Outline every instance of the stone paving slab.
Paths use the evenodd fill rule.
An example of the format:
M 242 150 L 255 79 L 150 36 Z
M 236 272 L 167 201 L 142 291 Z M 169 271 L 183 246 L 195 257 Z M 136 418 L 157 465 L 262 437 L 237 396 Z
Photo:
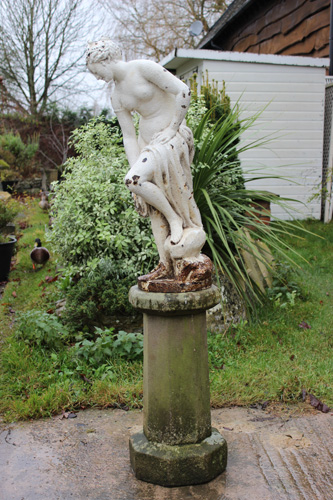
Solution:
M 314 414 L 297 417 L 278 417 L 256 409 L 232 408 L 212 411 L 212 423 L 227 439 L 229 450 L 227 471 L 208 484 L 182 488 L 165 488 L 136 480 L 131 470 L 129 460 L 128 441 L 130 434 L 142 429 L 142 413 L 117 410 L 90 410 L 79 412 L 76 419 L 61 419 L 57 418 L 41 421 L 0 425 L 0 500 L 197 500 L 333 500 L 332 465 L 332 414 Z

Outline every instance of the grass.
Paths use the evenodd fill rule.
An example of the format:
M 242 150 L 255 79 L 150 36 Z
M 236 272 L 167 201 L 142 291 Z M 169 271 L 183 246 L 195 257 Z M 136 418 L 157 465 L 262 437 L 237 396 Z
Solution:
M 331 386 L 332 363 L 331 358 L 333 314 L 332 306 L 333 288 L 331 273 L 333 266 L 333 223 L 325 225 L 317 221 L 306 221 L 303 227 L 323 238 L 307 234 L 305 238 L 292 240 L 293 247 L 310 263 L 306 265 L 299 259 L 301 268 L 288 274 L 289 285 L 296 282 L 298 297 L 294 300 L 278 299 L 279 286 L 272 295 L 272 300 L 261 309 L 255 320 L 230 327 L 223 335 L 208 335 L 212 406 L 248 405 L 259 402 L 299 402 L 303 389 L 329 405 L 333 405 Z M 142 406 L 142 363 L 126 361 L 122 359 L 108 359 L 101 369 L 93 370 L 88 362 L 77 359 L 72 348 L 73 338 L 55 349 L 35 345 L 18 338 L 16 321 L 18 313 L 36 309 L 52 313 L 55 308 L 55 302 L 63 296 L 56 281 L 48 283 L 47 276 L 56 276 L 56 262 L 51 247 L 47 244 L 52 256 L 45 269 L 33 272 L 29 254 L 36 236 L 45 242 L 45 230 L 48 220 L 47 215 L 41 212 L 36 201 L 25 200 L 22 210 L 26 211 L 28 226 L 19 240 L 15 266 L 0 302 L 1 361 L 0 370 L 0 411 L 6 421 L 45 417 L 67 410 L 83 409 L 87 407 L 114 407 L 133 408 Z
M 80 373 L 68 366 L 68 361 L 65 350 L 59 353 L 57 359 L 52 359 L 50 352 L 44 350 L 30 348 L 22 342 L 11 341 L 4 351 L 2 358 L 2 382 L 5 387 L 0 392 L 1 398 L 0 409 L 4 411 L 6 420 L 14 420 L 44 417 L 59 413 L 63 410 L 70 409 L 82 409 L 93 406 L 104 407 L 111 406 L 120 408 L 125 406 L 138 407 L 142 406 L 142 368 L 140 363 L 130 363 L 122 361 L 110 363 L 112 371 L 112 379 L 98 380 L 83 379 Z
M 54 259 L 49 260 L 45 267 L 35 272 L 32 267 L 32 262 L 30 258 L 30 253 L 34 246 L 34 242 L 36 238 L 40 238 L 43 244 L 45 244 L 45 229 L 48 225 L 49 216 L 38 207 L 38 202 L 30 198 L 26 198 L 20 201 L 20 212 L 19 223 L 26 226 L 25 230 L 20 230 L 18 242 L 16 246 L 17 251 L 14 262 L 14 266 L 10 274 L 10 280 L 6 287 L 0 302 L 0 332 L 4 335 L 8 334 L 8 327 L 10 327 L 12 320 L 12 313 L 9 311 L 18 311 L 23 312 L 34 308 L 49 309 L 49 305 L 54 303 L 55 291 L 55 283 L 48 284 L 44 279 L 48 276 L 55 276 L 56 272 L 56 264 Z
M 317 221 L 308 221 L 303 224 L 306 229 L 321 236 L 321 239 L 309 233 L 305 238 L 289 241 L 302 257 L 308 260 L 308 266 L 298 258 L 300 269 L 290 274 L 290 281 L 296 281 L 301 291 L 301 297 L 297 298 L 293 307 L 291 303 L 282 308 L 279 302 L 262 308 L 256 321 L 248 324 L 243 324 L 227 333 L 214 338 L 211 342 L 211 380 L 212 404 L 216 406 L 232 404 L 248 404 L 258 401 L 299 401 L 303 389 L 332 406 L 332 367 L 333 284 L 332 275 L 333 253 L 333 223 L 325 225 Z

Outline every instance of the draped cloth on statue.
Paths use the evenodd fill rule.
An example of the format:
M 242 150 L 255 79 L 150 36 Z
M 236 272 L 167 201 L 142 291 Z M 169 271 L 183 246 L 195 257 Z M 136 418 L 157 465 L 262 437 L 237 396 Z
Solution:
M 144 168 L 145 162 L 154 163 L 154 173 L 151 182 L 157 186 L 163 193 L 173 209 L 183 220 L 183 227 L 202 228 L 201 215 L 193 197 L 193 187 L 192 176 L 190 166 L 193 160 L 194 152 L 193 136 L 191 131 L 186 125 L 182 124 L 174 137 L 170 140 L 163 144 L 153 139 L 151 143 L 142 150 L 139 158 L 136 163 Z M 141 197 L 133 194 L 136 209 L 142 217 L 147 217 L 152 209 Z

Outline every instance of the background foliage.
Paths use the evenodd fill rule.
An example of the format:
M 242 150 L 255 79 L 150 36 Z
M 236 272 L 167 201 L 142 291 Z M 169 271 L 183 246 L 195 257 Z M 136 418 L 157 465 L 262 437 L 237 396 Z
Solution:
M 15 177 L 22 175 L 26 175 L 30 173 L 33 166 L 34 159 L 38 150 L 39 144 L 39 139 L 37 135 L 31 135 L 25 144 L 18 133 L 8 132 L 0 135 L 0 180 L 11 180 L 11 178 L 15 179 Z
M 95 269 L 84 273 L 80 280 L 68 289 L 66 295 L 66 307 L 62 317 L 63 321 L 71 328 L 77 330 L 84 329 L 93 330 L 95 326 L 106 324 L 111 321 L 111 316 L 116 314 L 119 316 L 133 314 L 133 309 L 128 300 L 128 292 L 131 286 L 135 284 L 136 277 L 131 271 L 119 266 L 115 266 L 113 260 L 101 259 Z
M 93 119 L 86 125 L 74 131 L 73 141 L 77 156 L 68 160 L 61 183 L 57 183 L 54 188 L 55 195 L 52 210 L 54 217 L 53 228 L 49 235 L 62 262 L 71 274 L 77 273 L 81 274 L 97 267 L 100 259 L 111 259 L 114 271 L 125 269 L 128 276 L 134 276 L 152 266 L 156 253 L 148 221 L 139 216 L 136 212 L 129 192 L 124 183 L 127 167 L 127 163 L 120 133 L 116 123 L 112 126 L 99 119 Z

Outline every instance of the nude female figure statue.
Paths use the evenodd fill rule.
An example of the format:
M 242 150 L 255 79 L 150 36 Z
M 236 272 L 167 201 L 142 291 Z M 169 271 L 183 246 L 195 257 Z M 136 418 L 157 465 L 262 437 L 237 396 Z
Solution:
M 125 178 L 125 183 L 132 193 L 138 212 L 145 217 L 149 215 L 160 258 L 160 264 L 150 275 L 146 275 L 146 279 L 175 278 L 184 265 L 179 263 L 185 259 L 190 264 L 202 264 L 205 256 L 200 255 L 200 251 L 205 241 L 205 234 L 203 230 L 200 213 L 193 198 L 190 165 L 194 155 L 193 137 L 184 120 L 190 101 L 190 89 L 181 81 L 155 62 L 146 60 L 122 61 L 120 49 L 108 38 L 105 37 L 98 41 L 89 43 L 86 56 L 88 70 L 98 79 L 114 83 L 111 101 L 122 131 L 125 150 L 130 165 L 130 169 Z M 137 137 L 131 113 L 136 112 L 140 115 L 139 132 Z

